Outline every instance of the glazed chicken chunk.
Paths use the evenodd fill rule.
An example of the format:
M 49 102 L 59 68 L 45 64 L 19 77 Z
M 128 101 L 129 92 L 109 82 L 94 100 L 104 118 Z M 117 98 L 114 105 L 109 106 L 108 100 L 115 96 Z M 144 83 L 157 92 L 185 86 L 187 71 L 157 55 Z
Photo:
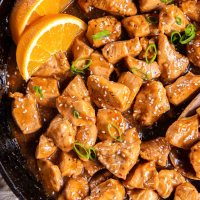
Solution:
M 35 155 L 36 159 L 44 159 L 50 157 L 57 149 L 57 148 L 54 143 L 52 139 L 47 137 L 46 137 L 43 133 L 40 137 L 38 146 L 37 146 Z
M 15 121 L 18 126 L 24 135 L 25 134 L 30 134 L 35 132 L 39 130 L 41 127 L 42 126 L 38 110 L 37 105 L 37 103 L 35 99 L 32 95 L 28 94 L 25 97 L 23 94 L 19 93 L 13 93 L 15 94 L 10 94 L 10 97 L 14 98 L 14 100 L 12 106 L 12 114 Z
M 184 31 L 188 23 L 189 23 L 186 17 L 180 8 L 179 8 L 173 4 L 163 7 L 160 13 L 159 18 L 159 29 L 161 33 L 169 34 L 173 31 L 180 31 L 180 32 Z
M 137 188 L 140 189 L 149 189 L 156 190 L 159 184 L 158 173 L 156 169 L 155 164 L 154 162 L 147 162 L 149 163 L 140 164 L 128 174 L 127 178 L 123 183 L 126 188 L 131 189 Z
M 171 149 L 169 144 L 164 137 L 158 137 L 158 138 L 148 141 L 146 141 L 142 142 L 140 152 L 140 156 L 144 159 L 150 161 L 154 161 L 159 165 L 164 167 L 167 165 L 168 157 L 169 153 Z
M 171 82 L 173 81 L 180 76 L 185 72 L 188 66 L 189 62 L 188 58 L 182 55 L 178 52 L 175 49 L 169 42 L 167 38 L 168 37 L 163 34 L 160 34 L 159 37 L 158 47 L 159 51 L 158 56 L 158 65 L 160 66 L 161 70 L 161 78 L 166 82 Z
M 181 77 L 176 80 L 173 84 L 166 86 L 166 90 L 169 101 L 174 105 L 178 105 L 182 103 L 186 100 L 196 91 L 200 88 L 200 77 L 199 75 L 195 75 L 190 72 L 183 76 Z
M 114 66 L 110 63 L 106 61 L 104 57 L 99 53 L 97 52 L 93 52 L 95 53 L 92 53 L 91 57 L 90 57 L 92 61 L 92 62 L 89 68 L 91 76 L 92 75 L 103 76 L 104 78 L 109 79 L 109 78 L 111 74 L 114 70 Z
M 165 4 L 161 2 L 163 1 L 158 0 L 139 0 L 140 10 L 142 12 L 148 12 L 154 10 L 161 9 Z
M 84 168 L 85 170 L 91 177 L 99 171 L 105 168 L 99 161 L 95 160 L 96 161 L 89 160 L 87 161 L 83 161 Z
M 159 196 L 158 195 L 155 191 L 148 189 L 136 189 L 128 191 L 128 193 L 130 200 L 159 200 Z
M 185 182 L 185 178 L 180 174 L 177 171 L 173 170 L 161 170 L 158 175 L 159 179 L 159 184 L 157 190 L 158 194 L 163 198 L 165 199 L 169 197 L 175 188 L 179 185 Z
M 49 107 L 55 107 L 56 105 L 56 99 L 60 94 L 58 87 L 58 82 L 57 80 L 52 78 L 48 78 L 32 77 L 29 82 L 27 86 L 27 93 L 29 93 L 33 95 L 39 105 Z
M 61 173 L 57 165 L 55 165 L 51 162 L 48 160 L 38 160 L 37 162 L 38 164 L 39 174 L 42 182 L 44 186 L 47 191 L 52 193 L 53 192 L 59 192 L 63 183 L 62 182 L 62 178 Z
M 115 64 L 119 61 L 125 57 L 130 55 L 131 56 L 135 57 L 136 56 L 141 52 L 142 48 L 138 37 L 135 38 L 130 40 L 124 41 L 122 41 L 112 42 L 104 46 L 104 47 L 102 50 L 103 55 L 110 63 Z
M 172 124 L 168 129 L 166 133 L 166 138 L 169 143 L 174 146 L 185 149 L 189 149 L 196 141 L 200 139 L 200 136 L 198 131 L 199 123 L 198 115 L 194 115 L 194 116 L 186 118 L 183 118 L 179 119 Z
M 71 124 L 68 120 L 64 118 L 60 115 L 58 115 L 52 120 L 48 128 L 47 133 L 46 133 L 48 137 L 52 138 L 56 146 L 60 148 L 61 150 L 65 152 L 69 152 L 73 148 L 73 144 L 75 141 L 75 131 Z
M 88 194 L 89 192 L 89 188 L 87 179 L 83 177 L 77 177 L 75 178 L 70 178 L 67 183 L 62 193 L 58 198 L 58 200 L 81 200 L 85 198 Z
M 94 7 L 111 13 L 112 14 L 124 16 L 129 16 L 134 15 L 137 13 L 137 9 L 135 5 L 132 1 L 133 0 L 112 0 L 114 1 L 106 0 L 78 0 L 78 2 L 80 6 L 85 12 L 89 12 L 91 9 L 91 7 Z
M 124 188 L 118 180 L 110 179 L 100 184 L 94 188 L 91 192 L 90 196 L 85 198 L 84 200 L 109 200 L 113 199 L 118 200 L 123 200 L 125 196 L 125 190 Z
M 192 40 L 189 44 L 188 42 L 187 49 L 187 54 L 190 61 L 191 62 L 195 65 L 195 66 L 200 67 L 200 32 L 199 30 L 196 34 L 196 36 L 194 40 Z M 199 3 L 200 5 L 200 2 Z
M 70 177 L 76 177 L 82 173 L 83 171 L 83 166 L 82 162 L 78 159 L 76 157 L 72 152 L 66 153 L 62 152 L 60 156 L 59 162 L 59 166 L 62 176 L 65 177 L 63 176 Z
M 101 76 L 90 75 L 87 81 L 87 82 L 89 93 L 92 100 L 99 108 L 104 108 L 115 109 L 120 111 L 124 111 L 126 108 L 127 102 L 129 98 L 130 94 L 130 89 L 126 86 L 120 83 L 116 83 L 111 81 L 109 81 Z
M 107 16 L 105 17 L 94 19 L 88 22 L 88 27 L 86 35 L 89 41 L 93 47 L 100 47 L 108 43 L 118 40 L 121 34 L 121 23 L 115 18 L 111 16 Z
M 124 26 L 128 33 L 130 38 L 139 37 L 144 37 L 149 35 L 150 33 L 150 28 L 149 24 L 144 15 L 135 15 L 137 16 L 133 16 L 126 18 L 125 17 L 122 21 L 122 25 Z
M 139 155 L 140 148 L 140 144 L 141 142 L 138 136 L 138 134 L 135 128 L 131 129 L 130 129 L 123 134 L 122 137 L 122 141 L 118 142 L 110 140 L 106 140 L 95 145 L 95 149 L 97 153 L 98 160 L 113 174 L 119 178 L 121 178 L 125 180 L 127 175 L 131 169 L 136 163 Z
M 138 121 L 144 126 L 150 126 L 154 124 L 161 116 L 163 114 L 169 110 L 170 109 L 170 105 L 167 98 L 165 89 L 161 83 L 157 81 L 150 81 L 142 88 L 136 98 L 136 100 L 133 109 L 133 115 L 134 119 Z
M 197 200 L 199 199 L 199 195 L 197 190 L 196 189 L 191 183 L 187 182 L 185 183 L 183 183 L 176 188 L 174 200 L 186 200 L 184 199 L 191 200 Z
M 191 149 L 191 151 L 189 155 L 190 159 L 190 161 L 196 173 L 196 175 L 199 179 L 200 177 L 200 142 L 198 142 L 198 143 L 194 145 Z
M 157 62 L 152 62 L 154 63 L 148 64 L 147 62 L 140 60 L 137 59 L 132 57 L 133 56 L 129 56 L 125 58 L 125 61 L 128 66 L 129 70 L 134 74 L 140 77 L 144 80 L 149 80 L 160 77 L 161 73 L 159 65 L 158 66 Z

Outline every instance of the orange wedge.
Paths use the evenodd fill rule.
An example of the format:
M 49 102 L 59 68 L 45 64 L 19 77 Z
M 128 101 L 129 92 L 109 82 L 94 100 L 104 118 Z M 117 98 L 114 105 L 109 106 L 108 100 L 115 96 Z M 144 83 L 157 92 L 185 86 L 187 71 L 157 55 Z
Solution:
M 50 14 L 56 14 L 63 11 L 72 1 L 73 0 L 18 0 L 15 5 L 12 11 L 10 19 L 10 27 L 13 39 L 16 44 L 18 43 L 19 39 L 26 27 L 36 20 L 42 16 Z
M 22 76 L 27 81 L 35 71 L 53 55 L 59 51 L 63 51 L 64 52 L 68 50 L 73 41 L 75 37 L 83 31 L 86 30 L 87 26 L 82 20 L 73 16 L 65 14 L 57 14 L 45 16 L 38 20 L 29 27 L 22 36 L 19 42 L 17 47 L 16 58 L 19 70 Z

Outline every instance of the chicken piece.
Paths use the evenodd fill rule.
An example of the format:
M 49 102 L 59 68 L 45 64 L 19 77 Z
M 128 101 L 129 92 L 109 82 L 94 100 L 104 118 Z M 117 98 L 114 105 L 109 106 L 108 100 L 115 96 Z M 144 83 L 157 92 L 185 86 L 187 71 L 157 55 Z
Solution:
M 112 177 L 112 175 L 109 171 L 105 170 L 106 171 L 100 171 L 100 173 L 95 174 L 91 179 L 89 183 L 90 190 L 92 190 L 98 185 L 104 182 L 110 178 Z
M 138 136 L 138 134 L 135 128 L 131 129 L 130 129 L 123 134 L 122 137 L 122 142 L 118 142 L 110 140 L 106 140 L 95 145 L 95 148 L 97 155 L 98 160 L 113 174 L 119 178 L 121 178 L 125 180 L 127 175 L 131 169 L 136 163 L 139 155 L 140 148 L 140 144 L 141 142 Z
M 184 199 L 191 200 L 199 200 L 198 194 L 199 195 L 197 190 L 196 189 L 191 183 L 187 182 L 185 183 L 184 183 L 180 185 L 176 188 L 174 200 L 186 200 Z
M 188 58 L 182 55 L 178 52 L 175 49 L 169 42 L 167 36 L 160 34 L 159 37 L 158 47 L 159 51 L 158 56 L 158 65 L 160 66 L 161 72 L 161 78 L 166 82 L 171 82 L 173 81 L 180 76 L 185 72 L 188 66 L 189 62 Z
M 43 184 L 43 185 L 47 191 L 52 193 L 55 192 L 59 192 L 63 183 L 63 182 L 62 178 L 61 173 L 57 165 L 55 165 L 51 162 L 47 160 L 39 160 L 37 161 L 39 172 L 40 178 Z
M 105 168 L 101 163 L 96 160 L 95 161 L 89 160 L 87 161 L 85 161 L 83 162 L 84 168 L 86 171 L 91 177 L 99 171 Z
M 68 85 L 65 89 L 62 94 L 63 95 L 61 96 L 68 97 L 68 96 L 75 100 L 81 100 L 81 99 L 86 101 L 90 101 L 90 99 L 88 91 L 83 80 L 80 75 L 77 75 Z
M 59 197 L 58 196 L 58 200 L 81 200 L 85 198 L 89 193 L 89 188 L 88 181 L 83 177 L 77 177 L 75 178 L 70 178 L 67 183 L 63 191 Z
M 115 15 L 128 16 L 134 15 L 137 13 L 137 9 L 135 5 L 132 1 L 133 0 L 112 0 L 114 1 L 106 0 L 78 0 L 78 2 L 81 8 L 84 9 L 85 12 L 89 12 L 90 11 L 92 6 L 99 9 L 103 10 Z
M 128 33 L 130 38 L 139 37 L 144 37 L 149 35 L 150 33 L 150 27 L 148 22 L 144 16 L 142 15 L 135 15 L 137 16 L 133 16 L 126 18 L 125 17 L 122 21 L 122 25 L 124 26 Z
M 192 62 L 195 66 L 200 67 L 200 32 L 199 30 L 196 34 L 196 36 L 194 40 L 192 40 L 189 44 L 188 42 L 187 49 L 187 55 L 191 63 Z M 200 5 L 200 2 L 199 3 Z
M 109 78 L 111 74 L 114 70 L 114 66 L 111 63 L 107 62 L 101 54 L 97 52 L 94 52 L 91 56 L 92 63 L 91 64 L 89 68 L 91 76 L 92 75 L 103 76 L 104 78 L 109 79 Z
M 166 140 L 172 145 L 181 148 L 185 149 L 189 149 L 196 141 L 200 139 L 200 136 L 198 130 L 199 124 L 198 115 L 194 115 L 194 116 L 186 118 L 183 118 L 179 119 L 172 124 L 168 129 L 166 133 Z
M 147 62 L 140 60 L 137 59 L 130 56 L 129 56 L 125 58 L 125 62 L 126 62 L 130 71 L 136 75 L 140 77 L 144 80 L 149 80 L 160 77 L 161 73 L 159 65 L 158 66 L 157 62 L 153 62 L 152 64 L 148 64 Z
M 44 159 L 50 157 L 57 149 L 57 148 L 54 143 L 52 139 L 45 136 L 46 135 L 41 135 L 40 137 L 38 146 L 37 146 L 35 155 L 36 159 Z
M 75 98 L 61 96 L 57 99 L 56 103 L 58 111 L 74 125 L 77 126 L 89 126 L 95 124 L 96 120 L 95 113 L 95 111 L 90 102 L 83 100 L 75 100 Z
M 199 109 L 198 107 L 196 111 L 200 118 L 200 106 Z
M 103 108 L 114 109 L 121 111 L 121 112 L 125 110 L 126 108 L 127 102 L 130 95 L 130 89 L 126 86 L 120 83 L 116 83 L 108 80 L 101 76 L 90 75 L 87 81 L 87 82 L 89 93 L 92 100 L 99 108 Z
M 134 119 L 138 121 L 144 126 L 150 126 L 154 124 L 161 116 L 163 114 L 169 110 L 170 110 L 170 105 L 167 98 L 165 89 L 161 83 L 157 81 L 150 81 L 143 87 L 137 96 L 136 99 L 133 109 L 133 115 Z
M 157 191 L 160 196 L 165 199 L 169 197 L 175 188 L 179 185 L 185 182 L 185 178 L 180 174 L 177 171 L 173 170 L 161 170 L 158 175 L 159 179 L 159 184 L 157 188 Z
M 160 32 L 164 34 L 164 33 L 168 35 L 173 31 L 177 31 L 181 32 L 185 30 L 186 26 L 190 23 L 189 22 L 184 14 L 181 9 L 176 6 L 177 5 L 172 4 L 164 7 L 163 8 L 161 11 L 159 15 L 159 28 Z
M 53 139 L 54 142 L 56 146 L 60 148 L 62 151 L 67 152 L 68 152 L 73 149 L 73 145 L 75 141 L 75 131 L 72 126 L 66 118 L 65 120 L 62 116 L 58 115 L 52 120 L 48 128 L 47 132 L 47 136 Z
M 58 87 L 58 82 L 56 79 L 52 78 L 48 78 L 32 77 L 29 82 L 27 86 L 27 93 L 29 93 L 33 95 L 39 105 L 47 107 L 55 107 L 56 103 L 56 99 L 60 94 Z
M 200 177 L 200 142 L 198 142 L 198 143 L 194 145 L 191 149 L 191 151 L 189 155 L 190 159 L 190 161 L 196 173 L 196 175 L 199 179 Z
M 159 182 L 158 175 L 158 171 L 157 173 L 156 167 L 154 162 L 146 162 L 148 163 L 140 164 L 133 170 L 128 174 L 127 178 L 123 183 L 126 188 L 131 189 L 137 188 L 140 189 L 149 189 L 156 190 L 158 186 Z
M 18 126 L 24 135 L 25 134 L 30 134 L 35 132 L 39 130 L 42 126 L 38 110 L 36 101 L 34 97 L 32 95 L 28 94 L 25 96 L 23 94 L 19 93 L 13 93 L 15 94 L 10 94 L 9 96 L 14 99 L 12 106 L 12 114 L 15 121 Z
M 173 84 L 166 86 L 166 90 L 169 101 L 171 103 L 174 105 L 178 105 L 182 103 L 186 100 L 196 91 L 200 88 L 200 77 L 199 75 L 195 75 L 190 72 L 183 76 L 181 77 L 176 80 Z
M 97 138 L 97 133 L 98 131 L 96 125 L 93 125 L 89 126 L 83 126 L 79 127 L 75 137 L 77 142 L 81 143 L 82 144 L 87 148 L 94 146 L 96 142 Z
M 121 34 L 121 23 L 115 18 L 111 16 L 106 16 L 104 17 L 90 20 L 88 23 L 88 27 L 86 35 L 90 43 L 93 47 L 100 47 L 108 43 L 113 42 L 119 39 Z M 98 34 L 103 33 L 106 32 L 102 36 L 98 37 L 100 35 Z M 109 33 L 106 33 L 107 31 Z M 95 37 L 96 35 L 97 37 Z
M 82 173 L 83 171 L 83 166 L 82 162 L 78 159 L 76 157 L 73 153 L 69 152 L 71 153 L 66 153 L 62 152 L 60 156 L 59 162 L 59 166 L 62 176 L 65 177 L 63 176 L 70 177 L 76 177 Z
M 130 55 L 131 56 L 135 57 L 136 56 L 141 52 L 142 48 L 138 37 L 135 38 L 130 40 L 124 41 L 122 41 L 112 42 L 104 46 L 104 47 L 102 50 L 103 55 L 110 63 L 115 64 L 125 57 Z
M 130 72 L 125 72 L 121 74 L 118 80 L 118 84 L 119 83 L 126 85 L 130 90 L 130 94 L 126 107 L 125 111 L 126 110 L 128 110 L 131 106 L 135 98 L 141 87 L 143 83 L 143 79 L 138 76 Z
M 159 165 L 165 167 L 167 164 L 169 152 L 170 152 L 171 148 L 169 144 L 165 139 L 164 137 L 159 137 L 153 140 L 147 141 L 142 142 L 140 152 L 140 156 L 144 159 L 150 161 L 154 161 Z
M 111 140 L 115 138 L 121 134 L 123 134 L 126 128 L 126 123 L 124 118 L 120 112 L 116 110 L 106 109 L 99 109 L 97 115 L 97 120 L 98 138 L 101 140 L 111 139 Z
M 58 80 L 63 79 L 65 79 L 70 69 L 70 66 L 67 58 L 64 52 L 59 52 L 49 58 L 46 63 L 39 67 L 39 69 L 31 76 L 42 77 L 49 77 L 54 78 Z
M 143 190 L 139 189 L 136 189 L 128 191 L 128 193 L 130 200 L 159 200 L 159 196 L 158 195 L 155 191 L 148 189 Z
M 143 12 L 148 12 L 154 10 L 160 9 L 165 6 L 164 2 L 163 4 L 162 1 L 158 0 L 139 0 L 140 10 L 143 14 Z
M 189 0 L 187 1 L 183 1 L 180 6 L 180 7 L 185 15 L 189 17 L 190 19 L 195 21 L 198 22 L 199 22 L 200 18 L 200 2 L 195 0 Z
M 100 184 L 92 190 L 90 196 L 85 198 L 84 200 L 113 200 L 111 199 L 118 200 L 123 200 L 125 196 L 125 190 L 124 188 L 118 180 L 110 179 Z

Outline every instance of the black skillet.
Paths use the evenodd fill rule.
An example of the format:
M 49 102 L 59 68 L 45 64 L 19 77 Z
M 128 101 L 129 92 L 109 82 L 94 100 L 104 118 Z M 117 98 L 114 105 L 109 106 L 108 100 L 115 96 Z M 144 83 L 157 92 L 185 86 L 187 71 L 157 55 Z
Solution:
M 10 101 L 7 97 L 6 75 L 8 67 L 8 58 L 10 53 L 10 49 L 13 45 L 12 41 L 9 34 L 8 25 L 8 17 L 15 0 L 0 0 L 0 172 L 7 183 L 11 189 L 20 200 L 36 200 L 51 199 L 46 196 L 42 188 L 41 184 L 37 182 L 35 178 L 26 167 L 26 159 L 22 156 L 17 140 L 13 138 L 11 129 L 10 122 L 12 123 L 11 109 L 11 105 Z M 143 130 L 143 135 L 142 139 L 145 140 L 151 139 L 160 136 L 164 136 L 167 129 L 170 124 L 175 120 L 176 120 L 184 108 L 188 103 L 188 102 L 180 107 L 174 108 L 168 113 L 153 127 Z M 84 20 L 88 21 L 89 17 L 80 12 L 81 13 L 73 13 L 73 9 L 69 13 L 75 14 L 80 17 Z M 200 190 L 200 185 L 199 181 L 194 185 Z M 98 14 L 95 16 L 98 17 Z

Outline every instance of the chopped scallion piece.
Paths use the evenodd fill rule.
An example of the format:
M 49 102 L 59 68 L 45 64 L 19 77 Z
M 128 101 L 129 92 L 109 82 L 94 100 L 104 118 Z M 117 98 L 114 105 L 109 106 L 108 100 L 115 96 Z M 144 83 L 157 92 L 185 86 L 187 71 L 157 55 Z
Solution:
M 179 25 L 183 24 L 182 23 L 182 19 L 179 17 L 174 18 L 176 19 L 176 23 Z
M 147 17 L 146 15 L 146 19 L 149 23 L 154 24 L 158 24 L 158 18 L 157 17 L 148 15 Z
M 34 86 L 33 88 L 36 93 L 37 96 L 40 96 L 40 98 L 44 98 L 43 92 L 41 88 L 39 87 L 41 86 Z
M 73 111 L 73 116 L 78 119 L 80 116 L 79 112 L 76 110 Z
M 195 26 L 192 24 L 188 24 L 185 30 L 185 35 L 187 36 L 191 36 L 196 30 Z
M 183 35 L 182 36 L 180 40 L 181 45 L 182 44 L 186 44 L 190 42 L 191 40 L 195 38 L 196 34 L 196 29 L 194 25 L 192 24 L 188 24 L 185 30 L 185 34 Z
M 142 70 L 135 67 L 136 68 L 131 68 L 131 72 L 136 75 L 138 76 L 144 80 L 149 80 L 150 78 L 148 74 L 142 71 Z
M 162 0 L 160 1 L 166 4 L 169 4 L 173 2 L 173 0 Z
M 89 156 L 90 160 L 94 161 L 95 159 L 96 161 L 96 156 L 97 158 L 96 153 L 96 152 L 94 148 L 92 147 L 90 148 L 89 149 Z
M 110 136 L 114 139 L 119 142 L 122 142 L 122 134 L 120 129 L 118 128 L 120 127 L 115 126 L 117 125 L 111 124 L 109 122 L 107 129 L 108 127 L 108 132 Z M 112 132 L 111 134 L 111 129 L 112 127 L 116 129 L 118 133 L 118 136 L 117 137 L 113 136 Z
M 102 30 L 104 31 L 101 31 L 92 36 L 93 40 L 100 40 L 111 35 L 111 32 L 107 30 Z
M 157 48 L 155 44 L 153 43 L 151 44 L 149 44 L 146 50 L 145 55 L 145 59 L 148 64 L 152 64 L 155 60 L 157 56 Z M 149 59 L 149 55 L 150 55 L 153 54 L 151 57 L 150 61 Z
M 84 70 L 85 70 L 92 64 L 92 60 L 90 59 L 80 58 L 76 60 L 76 61 L 72 63 L 71 68 L 70 68 L 73 73 L 80 74 L 84 74 Z M 84 65 L 82 65 L 84 66 L 80 69 L 75 66 L 81 61 L 85 61 L 88 63 Z
M 171 43 L 174 44 L 178 43 L 180 41 L 181 37 L 181 36 L 180 32 L 176 31 L 173 31 L 171 34 Z
M 73 148 L 73 149 L 79 157 L 85 160 L 89 160 L 90 156 L 88 149 L 85 148 L 83 144 L 76 142 L 75 141 Z

